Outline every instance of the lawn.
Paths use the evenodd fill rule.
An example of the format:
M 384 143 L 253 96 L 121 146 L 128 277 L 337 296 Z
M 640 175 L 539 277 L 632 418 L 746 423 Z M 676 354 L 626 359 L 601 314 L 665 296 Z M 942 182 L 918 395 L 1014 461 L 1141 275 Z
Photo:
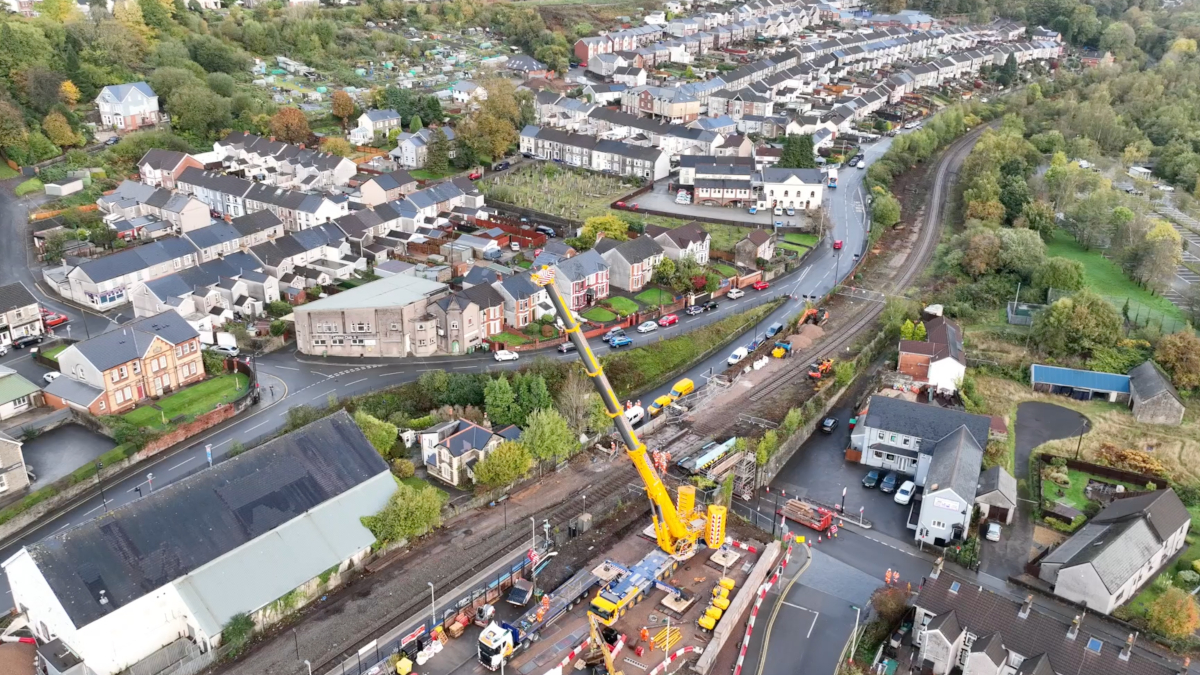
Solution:
M 1146 487 L 1123 482 L 1106 479 L 1073 469 L 1068 469 L 1067 473 L 1070 481 L 1070 487 L 1064 489 L 1049 480 L 1042 480 L 1042 496 L 1045 501 L 1062 503 L 1067 504 L 1081 511 L 1085 510 L 1090 501 L 1085 495 L 1085 490 L 1090 478 L 1106 483 L 1124 485 L 1128 491 L 1142 491 Z M 1063 495 L 1059 497 L 1058 490 L 1063 489 Z
M 37 178 L 31 178 L 19 184 L 14 190 L 15 196 L 22 197 L 30 193 L 40 192 L 45 188 L 41 180 Z
M 670 292 L 657 288 L 651 288 L 641 292 L 635 296 L 636 300 L 643 305 L 650 307 L 657 307 L 668 304 L 674 301 L 674 297 Z
M 602 307 L 594 307 L 580 314 L 584 317 L 596 323 L 607 323 L 616 319 L 617 315 L 610 311 Z
M 796 244 L 810 248 L 814 248 L 819 240 L 818 236 L 814 234 L 798 233 L 788 233 L 784 235 L 783 241 L 789 243 Z
M 57 356 L 70 345 L 63 344 L 41 352 L 41 355 L 46 358 L 53 361 L 57 361 Z
M 640 308 L 636 302 L 627 298 L 618 296 L 607 299 L 606 304 L 621 317 L 627 316 L 638 311 Z
M 1105 296 L 1121 308 L 1127 299 L 1131 305 L 1141 304 L 1148 310 L 1159 313 L 1182 324 L 1185 320 L 1181 310 L 1164 297 L 1156 295 L 1141 287 L 1127 277 L 1116 263 L 1103 257 L 1098 251 L 1084 249 L 1066 230 L 1056 230 L 1053 240 L 1047 245 L 1046 256 L 1059 256 L 1078 261 L 1084 265 L 1085 287 L 1101 295 Z
M 532 265 L 531 261 L 523 259 L 517 262 L 517 266 L 523 269 L 529 269 Z
M 0 162 L 0 180 L 6 180 L 17 176 L 18 172 L 10 167 L 4 162 Z
M 731 266 L 719 263 L 710 263 L 711 268 L 726 278 L 734 277 L 737 276 L 737 270 Z
M 223 375 L 186 388 L 159 400 L 156 404 L 162 409 L 161 413 L 147 404 L 124 415 L 125 419 L 136 426 L 163 428 L 163 417 L 169 423 L 173 418 L 183 415 L 191 417 L 210 411 L 220 404 L 230 402 L 245 392 L 248 382 L 247 376 L 238 373 Z
M 522 345 L 531 341 L 528 337 L 512 332 L 503 332 L 494 335 L 490 338 L 492 342 L 503 343 L 510 345 Z
M 408 172 L 412 177 L 418 180 L 427 181 L 439 180 L 448 176 L 454 175 L 455 171 L 451 171 L 444 173 L 433 172 L 425 169 L 417 169 Z

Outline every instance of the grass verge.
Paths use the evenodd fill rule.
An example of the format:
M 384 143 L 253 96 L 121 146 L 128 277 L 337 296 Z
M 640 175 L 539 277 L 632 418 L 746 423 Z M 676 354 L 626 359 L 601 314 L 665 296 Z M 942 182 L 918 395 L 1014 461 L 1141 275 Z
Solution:
M 161 399 L 156 404 L 162 411 L 152 408 L 149 403 L 122 416 L 130 423 L 142 427 L 164 428 L 163 418 L 168 425 L 172 419 L 179 416 L 195 416 L 209 411 L 221 404 L 233 401 L 245 392 L 248 384 L 248 377 L 240 373 L 222 375 L 188 387 Z
M 0 180 L 5 180 L 18 176 L 19 172 L 13 169 L 4 162 L 0 162 Z
M 796 233 L 788 233 L 783 236 L 783 241 L 788 243 L 801 245 L 810 248 L 814 248 L 819 239 L 816 234 Z

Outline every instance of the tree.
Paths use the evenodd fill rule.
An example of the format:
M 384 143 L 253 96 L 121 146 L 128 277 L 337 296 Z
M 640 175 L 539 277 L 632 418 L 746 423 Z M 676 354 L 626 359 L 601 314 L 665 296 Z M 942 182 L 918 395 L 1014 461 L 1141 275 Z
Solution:
M 755 450 L 756 462 L 759 466 L 765 465 L 778 449 L 779 444 L 777 431 L 773 430 L 769 430 L 760 438 Z
M 80 97 L 80 92 L 77 86 L 70 80 L 64 80 L 60 86 L 59 91 L 59 100 L 72 109 L 77 103 Z
M 48 18 L 59 23 L 63 23 L 75 13 L 76 9 L 76 3 L 72 0 L 42 0 L 38 6 L 38 12 L 40 16 Z
M 348 93 L 342 90 L 338 90 L 333 93 L 331 97 L 332 111 L 333 116 L 339 118 L 341 122 L 343 130 L 347 128 L 349 118 L 353 115 L 355 108 L 354 101 Z
M 494 158 L 502 157 L 517 138 L 517 131 L 513 123 L 508 119 L 489 112 L 485 107 L 470 114 L 458 128 L 458 135 L 475 150 L 478 155 Z M 492 102 L 492 96 L 489 89 L 489 97 L 485 104 Z
M 584 240 L 589 247 L 594 245 L 596 240 L 601 234 L 605 237 L 618 241 L 624 241 L 628 239 L 627 233 L 629 229 L 628 223 L 616 215 L 606 215 L 587 218 L 581 230 L 580 239 Z
M 871 215 L 873 224 L 883 227 L 892 227 L 901 221 L 901 204 L 892 194 L 881 187 L 877 186 L 873 190 L 874 200 L 871 206 Z
M 1037 233 L 1031 230 L 1023 229 L 1002 229 L 997 232 L 1001 242 L 1001 248 L 999 256 L 1001 267 L 1017 273 L 1028 279 L 1040 266 L 1045 258 L 1045 244 Z
M 516 403 L 516 395 L 509 382 L 503 375 L 490 380 L 484 388 L 485 410 L 492 425 L 505 426 L 522 422 L 519 408 Z
M 158 0 L 139 0 L 139 4 L 141 8 L 143 17 L 146 25 L 161 30 L 165 30 L 171 26 L 172 22 L 170 11 L 166 5 Z
M 877 588 L 872 594 L 870 600 L 872 606 L 886 625 L 892 625 L 899 621 L 907 610 L 909 600 L 911 593 L 906 586 L 894 585 L 887 585 Z
M 208 350 L 202 350 L 202 359 L 205 372 L 208 376 L 213 377 L 223 374 L 226 370 L 224 358 L 215 352 Z
M 1004 178 L 999 199 L 1005 210 L 1005 222 L 1011 223 L 1021 215 L 1026 205 L 1031 201 L 1032 197 L 1027 183 L 1023 175 L 1009 175 Z
M 975 227 L 956 238 L 963 250 L 960 259 L 959 263 L 964 272 L 976 278 L 994 272 L 1000 265 L 1001 242 L 995 231 L 985 227 Z
M 912 339 L 915 341 L 925 341 L 927 338 L 927 330 L 923 322 L 915 325 Z
M 573 366 L 568 369 L 566 377 L 560 387 L 555 399 L 555 407 L 564 417 L 573 430 L 579 433 L 584 433 L 588 430 L 589 422 L 589 415 L 593 404 L 592 399 L 596 396 L 592 384 L 583 374 L 578 366 Z
M 418 489 L 404 483 L 400 483 L 385 507 L 377 515 L 361 517 L 361 523 L 375 536 L 377 545 L 384 545 L 410 539 L 425 533 L 441 525 L 441 510 L 445 493 L 431 486 Z
M 521 440 L 538 460 L 557 462 L 569 457 L 576 451 L 578 444 L 576 437 L 561 414 L 552 409 L 543 409 L 532 412 L 526 420 L 526 426 Z
M 1182 262 L 1182 239 L 1179 233 L 1168 223 L 1160 220 L 1156 222 L 1145 235 L 1137 267 L 1137 275 L 1146 286 L 1157 292 L 1169 287 L 1172 280 Z
M 1084 267 L 1081 262 L 1057 256 L 1046 258 L 1033 275 L 1032 280 L 1033 285 L 1038 288 L 1059 290 L 1069 292 L 1073 292 L 1083 288 L 1084 280 Z
M 348 157 L 355 151 L 346 139 L 333 137 L 335 138 L 327 138 L 322 145 L 322 151 L 343 157 Z
M 515 393 L 517 407 L 520 412 L 520 420 L 514 423 L 521 425 L 525 423 L 529 415 L 536 411 L 551 408 L 553 404 L 553 400 L 550 394 L 544 376 L 532 373 L 515 375 L 512 389 Z
M 415 115 L 411 118 L 408 129 L 410 133 L 417 133 L 423 128 L 423 124 L 420 115 Z
M 433 130 L 426 160 L 426 169 L 436 174 L 444 174 L 449 172 L 449 163 L 450 143 L 443 129 L 439 126 Z
M 915 324 L 911 319 L 907 319 L 902 325 L 900 329 L 900 340 L 914 340 Z
M 801 135 L 793 134 L 785 137 L 780 159 L 776 166 L 780 168 L 816 168 L 814 147 L 811 135 Z
M 1001 68 L 997 75 L 997 82 L 1005 87 L 1009 86 L 1014 82 L 1018 75 L 1018 66 L 1014 54 L 1010 54 Z
M 485 488 L 493 489 L 512 484 L 524 477 L 529 471 L 533 463 L 533 458 L 527 448 L 521 442 L 507 441 L 500 444 L 483 459 L 478 462 L 474 468 L 474 474 L 476 482 Z
M 0 148 L 22 145 L 26 142 L 28 133 L 23 121 L 23 117 L 19 109 L 7 101 L 0 100 Z
M 654 282 L 663 285 L 670 285 L 676 273 L 676 266 L 675 261 L 664 256 L 660 263 L 656 267 L 654 271 L 653 278 Z
M 270 119 L 270 127 L 272 134 L 282 141 L 295 144 L 305 143 L 311 135 L 307 119 L 303 112 L 295 107 L 283 107 Z
M 1055 220 L 1055 213 L 1053 207 L 1047 202 L 1040 200 L 1036 200 L 1026 203 L 1015 225 L 1025 227 L 1038 233 L 1044 241 L 1050 241 L 1057 226 Z
M 1097 347 L 1112 347 L 1121 336 L 1122 319 L 1116 308 L 1101 297 L 1089 290 L 1085 289 L 1060 299 L 1035 315 L 1032 330 L 1032 338 L 1046 351 L 1053 355 L 1086 353 Z
M 209 88 L 214 92 L 223 97 L 231 97 L 234 93 L 235 83 L 233 77 L 227 73 L 219 72 L 207 74 L 206 81 Z
M 398 432 L 396 426 L 381 420 L 361 411 L 357 411 L 354 415 L 355 421 L 373 447 L 384 457 L 388 456 L 396 442 Z
M 208 140 L 231 125 L 232 119 L 230 112 L 229 100 L 215 95 L 203 85 L 194 85 L 175 91 L 169 99 L 168 108 L 171 112 L 174 129 L 178 132 L 192 135 L 201 139 Z
M 1154 360 L 1170 374 L 1173 384 L 1180 389 L 1193 389 L 1200 386 L 1200 339 L 1190 327 L 1166 336 L 1159 340 L 1154 353 Z
M 1187 591 L 1172 585 L 1147 608 L 1146 619 L 1151 629 L 1161 634 L 1174 639 L 1181 639 L 1189 636 L 1200 627 L 1200 611 L 1194 598 Z
M 43 130 L 52 143 L 61 147 L 67 147 L 79 144 L 79 137 L 72 129 L 65 116 L 58 112 L 51 112 L 43 121 Z

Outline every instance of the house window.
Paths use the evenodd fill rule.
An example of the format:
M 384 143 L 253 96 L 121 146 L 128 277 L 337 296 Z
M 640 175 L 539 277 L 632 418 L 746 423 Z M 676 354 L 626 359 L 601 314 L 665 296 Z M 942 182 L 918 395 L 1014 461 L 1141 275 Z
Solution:
M 111 371 L 110 377 L 111 381 L 115 383 L 120 379 L 119 372 L 115 369 Z
M 902 445 L 906 447 L 910 445 L 910 439 L 906 437 L 902 441 Z
M 351 337 L 351 344 L 360 346 L 364 344 L 364 339 L 360 337 Z
M 140 374 L 141 370 L 140 365 L 140 361 L 133 361 L 132 364 L 132 369 L 134 374 Z
M 395 323 L 391 323 L 390 325 L 390 329 L 394 331 L 399 329 L 399 324 Z
M 104 401 L 102 400 L 100 401 L 99 402 L 98 409 L 102 411 L 106 409 L 106 405 Z
M 896 434 L 892 434 L 890 437 L 889 441 L 893 443 L 897 440 L 897 436 Z
M 884 439 L 884 433 L 881 431 L 877 433 L 877 438 L 880 440 Z
M 0 492 L 5 492 L 8 488 L 6 476 L 0 473 Z
M 23 396 L 13 400 L 12 403 L 14 407 L 23 407 L 29 404 L 29 396 Z
M 451 330 L 456 330 L 460 327 L 457 321 L 453 322 L 451 322 L 450 326 Z
M 167 357 L 164 355 L 159 357 L 158 362 L 159 360 L 159 367 L 165 369 L 167 366 Z
M 331 343 L 334 345 L 344 345 L 344 338 L 342 337 L 334 337 L 336 338 L 332 338 Z
M 177 346 L 175 350 L 177 358 L 178 357 L 182 357 L 183 353 L 183 349 L 182 346 Z
M 946 529 L 946 523 L 942 521 L 936 520 L 932 520 L 929 526 L 933 529 Z
M 120 378 L 123 379 L 127 376 L 128 372 L 126 367 L 122 365 L 119 369 L 120 373 Z
M 885 454 L 885 457 L 886 461 L 891 462 L 895 461 L 895 455 L 888 453 L 889 454 Z
M 157 372 L 158 370 L 158 364 L 157 359 L 152 359 L 150 362 L 152 372 Z
M 312 344 L 315 346 L 320 345 L 326 345 L 327 343 L 326 339 L 320 338 L 316 338 L 312 340 Z

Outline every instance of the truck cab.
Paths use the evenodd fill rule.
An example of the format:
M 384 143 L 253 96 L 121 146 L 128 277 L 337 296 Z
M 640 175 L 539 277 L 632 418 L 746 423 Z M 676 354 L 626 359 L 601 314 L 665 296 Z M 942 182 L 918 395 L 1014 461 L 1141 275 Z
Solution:
M 490 670 L 499 670 L 502 661 L 504 661 L 513 653 L 516 643 L 515 637 L 512 631 L 504 625 L 492 622 L 482 633 L 478 643 L 478 655 L 480 663 Z

